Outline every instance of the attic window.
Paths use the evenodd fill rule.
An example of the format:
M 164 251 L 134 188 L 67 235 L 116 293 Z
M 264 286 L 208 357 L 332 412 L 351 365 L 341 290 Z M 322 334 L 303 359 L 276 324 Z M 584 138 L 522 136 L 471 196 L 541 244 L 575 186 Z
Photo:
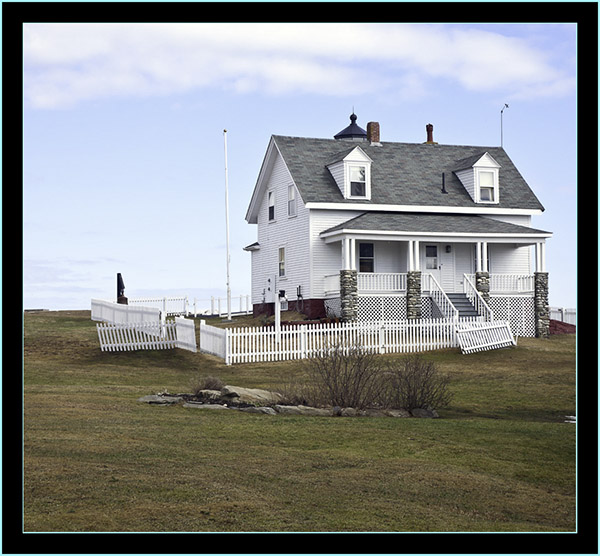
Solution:
M 497 203 L 498 175 L 497 171 L 491 170 L 479 170 L 477 173 L 479 202 L 484 203 Z
M 350 197 L 366 197 L 366 166 L 350 166 Z
M 275 217 L 275 199 L 274 192 L 269 190 L 268 195 L 268 219 L 269 221 L 273 221 Z

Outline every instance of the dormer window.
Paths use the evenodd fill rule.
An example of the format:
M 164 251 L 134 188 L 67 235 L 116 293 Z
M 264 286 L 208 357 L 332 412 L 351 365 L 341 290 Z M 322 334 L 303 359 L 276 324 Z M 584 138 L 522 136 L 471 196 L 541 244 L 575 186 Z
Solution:
M 481 153 L 460 161 L 454 171 L 457 176 L 475 203 L 488 204 L 499 204 L 499 176 L 500 166 L 487 152 Z
M 366 166 L 355 166 L 353 165 L 349 167 L 350 179 L 350 197 L 366 197 Z
M 478 202 L 483 203 L 497 203 L 498 174 L 497 170 L 491 169 L 489 170 L 477 169 L 478 189 L 478 195 L 479 197 Z
M 354 147 L 350 151 L 346 151 L 340 154 L 338 159 L 327 166 L 339 189 L 345 199 L 355 199 L 370 200 L 371 196 L 371 165 L 372 161 L 368 155 L 359 147 Z

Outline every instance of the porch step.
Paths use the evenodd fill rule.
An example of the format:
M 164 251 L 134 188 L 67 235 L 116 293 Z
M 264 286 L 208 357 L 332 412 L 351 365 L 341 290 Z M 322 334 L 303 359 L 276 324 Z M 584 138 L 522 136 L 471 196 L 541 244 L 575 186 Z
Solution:
M 458 311 L 459 313 L 459 318 L 466 317 L 474 317 L 478 316 L 477 310 L 475 308 L 464 293 L 448 293 L 446 294 L 451 302 Z

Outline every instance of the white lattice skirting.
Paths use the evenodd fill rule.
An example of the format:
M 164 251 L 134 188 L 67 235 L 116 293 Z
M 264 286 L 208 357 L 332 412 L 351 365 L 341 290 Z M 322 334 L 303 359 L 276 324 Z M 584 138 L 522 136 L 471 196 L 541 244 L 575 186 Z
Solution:
M 495 320 L 509 320 L 512 333 L 516 336 L 527 337 L 535 337 L 535 307 L 534 298 L 530 296 L 490 296 L 489 305 L 493 312 Z
M 535 337 L 535 313 L 534 298 L 530 296 L 491 296 L 489 305 L 493 312 L 495 320 L 505 320 L 509 321 L 511 329 L 514 335 L 522 337 Z M 358 313 L 357 317 L 359 321 L 388 320 L 403 320 L 407 318 L 407 311 L 406 296 L 363 296 L 358 296 Z M 340 298 L 325 299 L 325 306 L 328 317 L 341 317 L 341 302 Z M 428 319 L 435 318 L 439 316 L 433 308 L 432 301 L 429 296 L 422 296 L 422 319 Z

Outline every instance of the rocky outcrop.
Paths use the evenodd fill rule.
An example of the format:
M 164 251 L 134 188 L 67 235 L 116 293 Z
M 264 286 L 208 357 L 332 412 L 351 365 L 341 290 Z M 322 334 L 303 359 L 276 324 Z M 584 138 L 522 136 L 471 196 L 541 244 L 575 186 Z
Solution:
M 435 418 L 439 417 L 436 411 L 430 408 L 413 410 L 376 408 L 360 410 L 350 407 L 342 408 L 337 406 L 325 408 L 313 407 L 302 405 L 287 405 L 283 403 L 283 396 L 275 392 L 259 389 L 245 388 L 227 385 L 221 391 L 215 390 L 200 390 L 197 395 L 189 394 L 170 394 L 166 391 L 138 398 L 139 402 L 155 405 L 171 405 L 183 402 L 182 406 L 187 409 L 202 410 L 234 410 L 252 413 L 270 415 L 284 415 L 330 417 L 385 417 L 408 418 L 412 417 L 427 418 Z

